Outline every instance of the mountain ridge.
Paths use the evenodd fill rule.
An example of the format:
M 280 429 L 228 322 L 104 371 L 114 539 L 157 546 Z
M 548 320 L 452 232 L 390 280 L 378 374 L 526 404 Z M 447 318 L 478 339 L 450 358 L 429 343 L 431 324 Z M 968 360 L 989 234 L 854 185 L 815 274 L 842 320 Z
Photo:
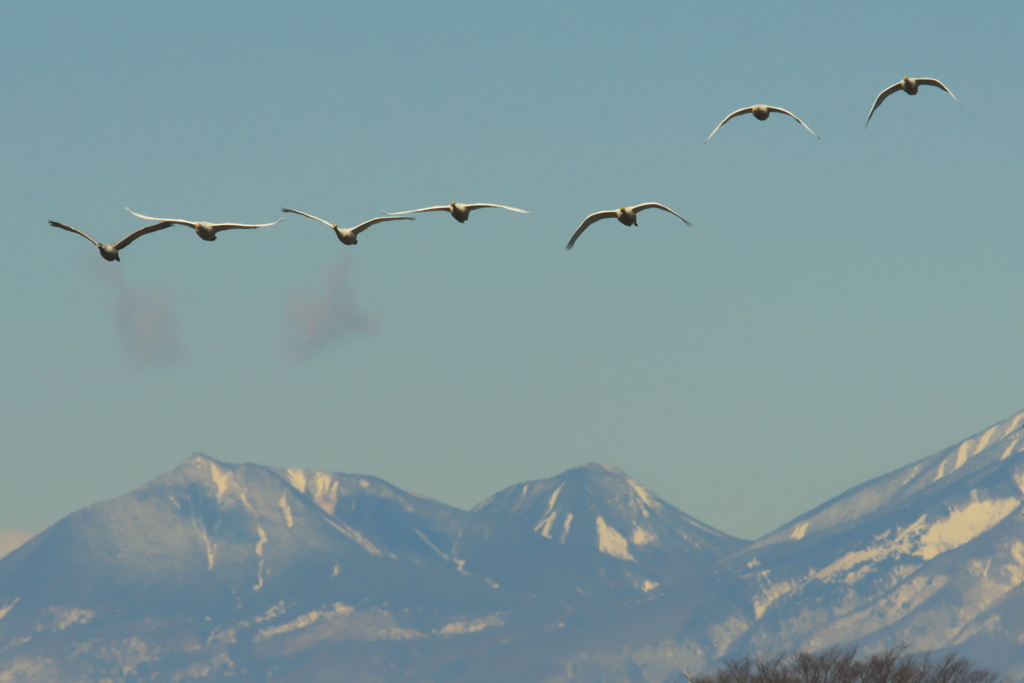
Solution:
M 907 640 L 919 649 L 962 652 L 990 665 L 1021 640 L 1020 624 L 1014 627 L 1024 566 L 1024 413 L 1019 413 L 941 451 L 848 490 L 753 542 L 731 537 L 685 514 L 615 467 L 589 463 L 550 477 L 511 485 L 466 511 L 405 491 L 371 475 L 228 463 L 200 454 L 124 495 L 75 511 L 0 560 L 0 680 L 132 680 L 239 677 L 326 680 L 344 670 L 351 680 L 504 680 L 587 681 L 609 677 L 665 683 L 729 657 L 760 651 L 800 650 L 855 643 L 869 651 Z

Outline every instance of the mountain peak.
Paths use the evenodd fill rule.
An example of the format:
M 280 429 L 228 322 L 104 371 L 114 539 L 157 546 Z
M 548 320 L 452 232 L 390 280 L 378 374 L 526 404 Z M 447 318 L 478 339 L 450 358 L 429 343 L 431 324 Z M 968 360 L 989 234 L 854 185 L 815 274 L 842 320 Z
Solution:
M 698 556 L 710 560 L 737 548 L 742 543 L 689 517 L 615 467 L 596 463 L 589 463 L 565 471 L 551 478 L 527 482 L 509 487 L 477 505 L 472 512 L 511 521 L 527 531 L 557 544 L 596 551 L 621 561 L 637 564 L 654 556 Z
M 611 476 L 619 478 L 628 478 L 625 472 L 616 467 L 609 465 L 591 462 L 569 469 L 560 476 L 565 476 L 574 473 L 587 474 L 601 476 Z

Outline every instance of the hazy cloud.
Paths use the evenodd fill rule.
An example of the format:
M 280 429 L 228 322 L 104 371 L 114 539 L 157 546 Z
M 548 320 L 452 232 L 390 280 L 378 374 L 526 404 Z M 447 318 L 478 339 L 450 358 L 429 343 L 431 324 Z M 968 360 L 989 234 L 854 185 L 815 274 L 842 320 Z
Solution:
M 327 269 L 325 287 L 321 292 L 306 290 L 292 293 L 287 296 L 285 313 L 291 351 L 300 358 L 308 357 L 330 344 L 343 341 L 354 334 L 375 332 L 376 324 L 372 316 L 363 310 L 356 301 L 348 283 L 349 269 L 345 263 L 339 263 Z
M 117 264 L 112 268 L 104 262 L 105 272 L 101 271 L 103 279 L 115 288 L 114 307 L 115 324 L 122 347 L 130 359 L 141 364 L 150 365 L 168 364 L 179 359 L 184 354 L 177 323 L 171 308 L 171 297 L 167 292 L 147 290 L 143 288 L 128 286 Z

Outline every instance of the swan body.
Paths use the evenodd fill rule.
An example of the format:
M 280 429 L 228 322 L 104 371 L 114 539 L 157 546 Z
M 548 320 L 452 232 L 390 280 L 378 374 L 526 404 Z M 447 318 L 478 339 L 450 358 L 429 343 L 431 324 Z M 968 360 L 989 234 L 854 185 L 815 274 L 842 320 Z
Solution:
M 407 211 L 391 213 L 387 212 L 382 212 L 392 217 L 411 213 L 415 213 L 437 211 L 448 211 L 458 222 L 463 223 L 468 219 L 471 211 L 482 208 L 501 208 L 515 212 L 527 214 L 532 213 L 518 208 L 507 206 L 486 203 L 470 204 L 464 204 L 456 202 L 452 202 L 448 205 L 436 206 Z
M 590 225 L 600 220 L 613 217 L 626 226 L 637 226 L 637 214 L 641 211 L 652 208 L 656 208 L 673 214 L 687 225 L 692 227 L 692 223 L 664 205 L 651 202 L 629 207 L 624 206 L 619 209 L 597 212 L 587 216 L 572 236 L 565 248 L 570 251 L 579 237 Z
M 125 206 L 125 210 L 137 217 L 149 220 L 154 220 L 172 224 L 182 225 L 193 228 L 201 239 L 208 241 L 215 241 L 217 233 L 225 230 L 236 229 L 251 229 L 270 226 L 285 220 L 283 218 L 272 223 L 264 224 L 213 223 L 202 221 L 198 222 L 176 219 L 166 219 L 149 217 L 137 213 Z
M 767 120 L 771 112 L 775 112 L 782 113 L 791 117 L 799 123 L 813 135 L 819 139 L 821 138 L 795 115 L 788 111 L 780 108 L 762 104 L 752 106 L 737 110 L 733 112 L 720 122 L 704 142 L 705 143 L 710 140 L 720 127 L 733 118 L 745 114 L 750 113 L 757 119 L 761 121 Z
M 142 228 L 130 234 L 116 243 L 110 244 L 102 244 L 83 231 L 68 225 L 50 220 L 49 225 L 56 227 L 81 235 L 90 241 L 99 248 L 100 255 L 107 261 L 120 261 L 119 255 L 119 251 L 127 246 L 140 236 L 169 227 L 171 223 L 164 221 Z
M 414 220 L 414 217 L 400 216 L 387 216 L 375 218 L 360 224 L 352 228 L 343 229 L 339 228 L 337 224 L 332 224 L 323 219 L 304 212 L 283 208 L 280 211 L 302 215 L 322 223 L 332 228 L 340 241 L 344 244 L 349 245 L 353 245 L 357 244 L 357 235 L 376 223 L 397 220 Z
M 901 81 L 883 90 L 877 97 L 872 106 L 864 126 L 866 128 L 874 112 L 887 97 L 901 89 L 909 95 L 917 95 L 920 85 L 929 85 L 937 87 L 951 95 L 956 102 L 960 104 L 951 91 L 937 79 L 925 78 L 916 78 L 904 77 Z

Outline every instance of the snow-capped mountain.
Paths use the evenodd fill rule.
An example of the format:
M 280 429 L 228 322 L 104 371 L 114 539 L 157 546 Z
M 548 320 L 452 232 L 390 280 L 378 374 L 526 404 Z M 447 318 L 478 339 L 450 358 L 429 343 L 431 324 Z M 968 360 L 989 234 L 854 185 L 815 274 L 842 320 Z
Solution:
M 857 487 L 752 544 L 730 560 L 742 584 L 745 580 L 754 615 L 749 629 L 733 648 L 820 648 L 839 643 L 858 642 L 871 646 L 907 641 L 924 650 L 956 646 L 983 632 L 986 640 L 1003 640 L 1009 648 L 1021 628 L 989 613 L 1017 594 L 1024 562 L 1024 434 L 1022 413 L 935 455 Z
M 1024 656 L 1012 657 L 1024 640 L 1024 525 L 1024 416 L 1022 412 L 934 455 L 859 486 L 805 514 L 719 562 L 712 582 L 698 586 L 682 581 L 658 591 L 652 600 L 632 605 L 617 612 L 618 645 L 569 657 L 579 680 L 637 667 L 649 681 L 671 680 L 676 670 L 696 671 L 722 657 L 743 656 L 751 653 L 822 649 L 833 645 L 858 645 L 869 651 L 906 641 L 917 651 L 955 651 L 1017 678 L 1024 675 Z M 708 599 L 693 601 L 694 590 L 707 590 Z
M 566 486 L 566 500 L 574 499 L 582 523 L 589 518 L 590 538 L 577 530 L 569 547 L 553 542 L 543 534 L 520 533 L 520 519 L 490 503 L 471 513 L 412 495 L 374 477 L 223 463 L 197 454 L 178 468 L 127 495 L 79 510 L 0 561 L 0 671 L 32 671 L 40 681 L 97 677 L 114 663 L 123 670 L 181 671 L 190 667 L 213 672 L 265 671 L 274 659 L 312 650 L 325 642 L 389 643 L 424 639 L 445 645 L 453 638 L 524 621 L 548 620 L 567 603 L 577 604 L 596 592 L 636 597 L 649 590 L 660 569 L 644 553 L 607 554 L 607 536 L 596 535 L 593 509 L 649 546 L 656 540 L 642 536 L 640 519 L 651 525 L 646 533 L 672 536 L 664 519 L 686 520 L 688 534 L 700 533 L 729 547 L 729 538 L 688 518 L 616 470 L 588 467 L 562 475 L 584 487 Z M 674 541 L 658 549 L 658 563 L 687 562 L 688 545 Z M 612 490 L 629 490 L 641 503 L 599 499 Z M 717 555 L 704 551 L 705 566 Z M 75 656 L 53 657 L 54 652 L 70 652 Z
M 877 648 L 903 640 L 920 650 L 955 650 L 1003 672 L 1024 632 L 1020 619 L 1024 563 L 1024 412 L 928 458 L 856 487 L 752 543 L 729 537 L 688 516 L 613 467 L 589 464 L 547 479 L 512 485 L 467 512 L 408 493 L 375 477 L 222 463 L 201 454 L 132 493 L 76 511 L 0 560 L 0 680 L 175 680 L 217 678 L 368 681 L 578 681 L 589 680 L 674 681 L 725 656 L 846 644 Z M 1013 673 L 1024 675 L 1024 656 Z
M 641 557 L 668 556 L 691 556 L 702 563 L 719 558 L 746 545 L 745 541 L 734 538 L 703 524 L 670 505 L 614 467 L 592 463 L 571 469 L 555 477 L 511 486 L 478 504 L 473 511 L 490 517 L 499 518 L 527 527 L 534 533 L 560 544 L 582 548 L 591 548 L 617 559 L 637 563 Z
M 558 577 L 577 581 L 578 592 L 592 591 L 595 587 L 583 585 L 595 567 L 600 568 L 601 583 L 606 587 L 650 592 L 665 581 L 685 575 L 710 572 L 719 558 L 747 544 L 701 523 L 672 506 L 616 468 L 605 465 L 589 464 L 574 468 L 552 478 L 519 484 L 505 489 L 477 505 L 472 512 L 487 518 L 502 521 L 501 533 L 530 539 L 533 546 L 564 568 Z M 529 568 L 517 567 L 515 576 L 508 580 L 522 581 L 532 573 Z
M 883 515 L 901 506 L 912 497 L 927 490 L 938 491 L 1024 449 L 1024 413 L 1020 413 L 936 454 L 858 486 L 796 519 L 764 537 L 751 546 L 751 550 L 810 537 L 836 534 L 873 516 Z

